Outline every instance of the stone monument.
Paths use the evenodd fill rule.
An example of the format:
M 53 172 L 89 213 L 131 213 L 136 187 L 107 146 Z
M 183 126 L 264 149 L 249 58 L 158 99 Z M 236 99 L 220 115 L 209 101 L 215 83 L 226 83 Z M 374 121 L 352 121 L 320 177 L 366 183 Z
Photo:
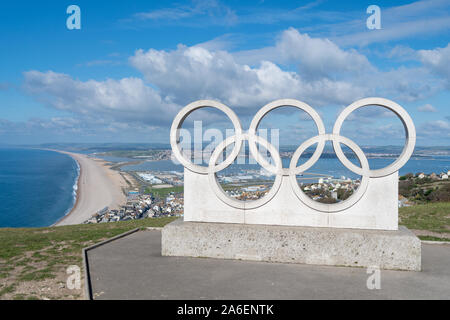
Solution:
M 247 132 L 243 131 L 238 117 L 230 108 L 219 102 L 207 100 L 196 101 L 183 108 L 176 116 L 171 127 L 170 140 L 174 156 L 184 167 L 184 220 L 178 220 L 166 226 L 162 232 L 162 254 L 166 256 L 185 256 L 295 263 L 365 267 L 374 266 L 385 269 L 421 270 L 421 244 L 419 239 L 405 227 L 398 227 L 398 171 L 408 160 L 413 152 L 416 138 L 414 124 L 407 112 L 395 102 L 381 98 L 365 98 L 352 103 L 341 112 L 334 125 L 332 133 L 326 133 L 324 125 L 318 113 L 306 103 L 292 99 L 276 100 L 264 106 L 255 115 Z M 341 127 L 345 119 L 355 110 L 368 105 L 377 105 L 393 111 L 402 121 L 406 134 L 406 142 L 400 157 L 384 169 L 371 170 L 364 153 L 356 143 L 340 134 Z M 318 203 L 302 192 L 296 177 L 312 167 L 322 154 L 326 141 L 332 142 L 335 153 L 344 166 L 361 177 L 360 185 L 348 199 L 334 204 Z M 196 165 L 183 156 L 179 142 L 179 131 L 183 122 L 190 113 L 204 107 L 213 107 L 225 113 L 234 125 L 234 135 L 226 139 L 216 147 L 207 166 Z M 267 113 L 282 106 L 291 106 L 307 112 L 316 124 L 318 135 L 303 142 L 294 152 L 288 168 L 283 168 L 281 158 L 276 148 L 256 133 L 260 122 Z M 240 151 L 245 140 L 247 140 L 252 157 L 266 170 L 275 175 L 273 186 L 263 197 L 253 201 L 243 201 L 227 196 L 218 182 L 216 174 L 233 163 Z M 360 166 L 353 164 L 342 151 L 341 143 L 350 148 L 358 158 Z M 297 166 L 299 158 L 306 149 L 316 144 L 316 148 L 312 156 L 304 163 Z M 259 153 L 257 145 L 263 146 L 271 155 L 272 163 Z M 225 149 L 233 144 L 233 149 L 223 162 L 217 162 Z

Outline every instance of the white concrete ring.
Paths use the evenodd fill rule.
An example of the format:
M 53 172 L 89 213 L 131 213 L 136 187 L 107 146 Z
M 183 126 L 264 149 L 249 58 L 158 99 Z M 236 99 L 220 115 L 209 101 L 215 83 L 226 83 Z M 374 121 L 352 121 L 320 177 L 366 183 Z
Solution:
M 211 170 L 208 175 L 210 185 L 218 198 L 226 204 L 232 207 L 240 209 L 253 209 L 264 205 L 272 199 L 278 191 L 281 185 L 282 176 L 281 174 L 277 174 L 273 185 L 269 192 L 260 199 L 249 201 L 242 201 L 234 199 L 228 196 L 220 186 L 215 172 Z M 216 164 L 219 157 L 228 145 L 234 142 L 237 136 L 231 136 L 218 145 L 214 151 L 210 159 L 209 166 L 213 168 Z M 275 147 L 264 139 L 258 136 L 254 137 L 256 142 L 264 146 L 271 154 L 275 161 L 276 168 L 282 168 L 282 164 L 281 159 Z M 249 134 L 243 133 L 241 141 L 249 139 Z
M 291 160 L 289 172 L 291 187 L 298 198 L 307 206 L 315 210 L 328 213 L 338 212 L 346 209 L 352 206 L 361 199 L 367 189 L 370 171 L 368 161 L 363 152 L 356 143 L 345 137 L 332 134 L 327 134 L 314 137 L 304 142 L 295 152 Z M 322 141 L 329 141 L 330 139 L 334 143 L 342 143 L 351 148 L 358 158 L 362 168 L 362 174 L 359 174 L 362 176 L 361 183 L 357 190 L 347 200 L 334 204 L 326 204 L 317 202 L 308 197 L 301 189 L 297 181 L 295 169 L 297 162 L 301 155 L 307 148 L 315 143 L 319 143 Z
M 272 110 L 285 106 L 292 106 L 304 111 L 311 116 L 316 125 L 319 135 L 325 134 L 325 128 L 322 120 L 317 111 L 307 104 L 303 102 L 293 99 L 278 99 L 267 104 L 259 110 L 252 120 L 249 130 L 249 148 L 252 155 L 259 164 L 268 171 L 275 174 L 279 173 L 275 167 L 265 160 L 265 158 L 260 155 L 253 137 L 257 137 L 256 133 L 261 120 L 268 113 Z M 294 170 L 296 173 L 303 172 L 309 167 L 313 165 L 320 157 L 325 145 L 325 141 L 320 141 L 315 151 L 310 159 L 302 165 L 289 170 L 281 167 L 281 171 L 283 175 L 287 176 L 290 174 L 290 170 Z
M 240 121 L 236 114 L 228 107 L 220 102 L 209 100 L 200 100 L 191 103 L 186 106 L 178 113 L 173 121 L 170 132 L 170 143 L 174 154 L 177 160 L 186 168 L 194 172 L 201 174 L 208 174 L 210 171 L 217 172 L 225 168 L 232 163 L 239 153 L 242 145 L 242 129 Z M 236 138 L 235 145 L 230 155 L 221 163 L 212 167 L 211 166 L 207 167 L 194 164 L 183 156 L 179 146 L 179 130 L 187 116 L 194 111 L 206 107 L 213 107 L 225 113 L 233 124 Z
M 406 142 L 402 152 L 398 159 L 388 166 L 382 169 L 370 170 L 370 177 L 380 177 L 389 175 L 397 171 L 408 161 L 414 150 L 416 139 L 416 133 L 414 124 L 408 113 L 398 104 L 390 100 L 382 98 L 366 98 L 357 101 L 345 108 L 338 117 L 335 123 L 333 130 L 333 135 L 339 135 L 343 123 L 350 113 L 359 108 L 370 105 L 376 105 L 387 108 L 395 113 L 401 120 L 405 129 Z M 356 166 L 347 159 L 340 146 L 336 141 L 333 141 L 333 146 L 336 154 L 340 160 L 347 168 L 356 173 L 361 175 L 362 169 Z

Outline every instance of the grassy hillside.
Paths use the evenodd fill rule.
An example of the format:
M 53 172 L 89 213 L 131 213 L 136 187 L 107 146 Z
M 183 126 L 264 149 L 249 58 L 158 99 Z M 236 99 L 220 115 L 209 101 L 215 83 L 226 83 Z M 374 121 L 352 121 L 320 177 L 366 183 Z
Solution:
M 414 231 L 418 235 L 421 240 L 450 241 L 450 202 L 435 202 L 407 207 L 399 208 L 399 223 Z
M 83 297 L 83 290 L 70 290 L 65 287 L 67 277 L 66 270 L 69 265 L 76 265 L 82 268 L 82 257 L 81 252 L 83 248 L 135 228 L 156 227 L 162 227 L 176 218 L 156 218 L 110 223 L 40 228 L 6 228 L 0 229 L 0 299 L 78 299 Z
M 0 240 L 2 244 L 0 248 L 0 299 L 79 299 L 83 297 L 83 288 L 79 290 L 70 290 L 65 287 L 67 277 L 66 270 L 69 265 L 77 265 L 82 267 L 81 249 L 85 247 L 135 228 L 156 227 L 162 227 L 176 218 L 154 218 L 110 223 L 41 228 L 8 228 L 0 229 Z M 450 202 L 442 202 L 399 208 L 399 223 L 411 229 L 423 240 L 433 240 L 450 241 Z

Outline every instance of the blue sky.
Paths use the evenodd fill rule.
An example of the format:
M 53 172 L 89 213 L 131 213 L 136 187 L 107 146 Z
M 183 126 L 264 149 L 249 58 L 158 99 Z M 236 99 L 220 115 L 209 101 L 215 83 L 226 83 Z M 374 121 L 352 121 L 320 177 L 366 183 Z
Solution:
M 370 96 L 380 96 L 396 101 L 410 113 L 416 125 L 419 146 L 449 145 L 450 135 L 449 91 L 450 87 L 450 3 L 446 1 L 266 1 L 27 1 L 3 1 L 0 5 L 0 62 L 0 143 L 87 142 L 168 142 L 169 127 L 174 116 L 184 105 L 199 99 L 214 99 L 225 103 L 238 113 L 245 128 L 260 107 L 277 98 L 295 98 L 308 103 L 319 111 L 329 132 L 341 108 L 358 99 Z M 401 122 L 393 115 L 378 108 L 369 108 L 354 115 L 344 126 L 343 134 L 363 145 L 401 144 L 404 134 Z M 289 109 L 271 114 L 260 124 L 270 128 L 280 128 L 281 145 L 316 135 L 313 126 L 300 112 Z M 66 26 L 66 8 L 73 3 L 81 8 L 81 30 L 68 30 Z M 367 7 L 373 3 L 381 8 L 381 30 L 370 30 L 366 28 Z M 209 126 L 227 127 L 228 123 L 215 113 L 200 113 L 194 118 L 203 120 Z

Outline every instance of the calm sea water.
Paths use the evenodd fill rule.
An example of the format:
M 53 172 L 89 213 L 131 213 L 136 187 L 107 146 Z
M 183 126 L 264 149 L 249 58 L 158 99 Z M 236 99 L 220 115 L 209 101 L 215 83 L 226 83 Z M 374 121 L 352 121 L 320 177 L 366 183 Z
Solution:
M 435 172 L 437 173 L 450 171 L 450 156 L 439 156 L 431 159 L 415 158 L 411 158 L 399 171 L 399 175 L 403 175 L 407 173 L 416 173 L 421 172 L 430 173 Z M 358 178 L 358 176 L 343 166 L 341 162 L 336 158 L 321 158 L 307 172 L 312 174 L 316 173 L 330 175 L 336 178 L 343 176 L 353 178 Z M 122 170 L 127 171 L 179 171 L 183 171 L 183 167 L 169 160 L 164 160 L 160 161 L 148 161 L 135 165 L 122 166 Z M 244 170 L 253 169 L 258 171 L 261 167 L 256 164 L 247 164 L 243 165 L 234 163 L 230 166 L 219 173 L 224 175 L 231 174 L 238 174 Z M 379 169 L 385 167 L 395 161 L 395 159 L 379 158 L 368 159 L 370 169 Z M 289 167 L 290 158 L 282 158 L 283 167 Z M 348 159 L 358 165 L 357 159 Z M 299 165 L 308 159 L 300 159 Z
M 10 149 L 0 149 L 0 227 L 34 227 L 49 226 L 65 215 L 74 206 L 76 182 L 78 175 L 78 165 L 70 156 L 52 151 L 28 149 Z

